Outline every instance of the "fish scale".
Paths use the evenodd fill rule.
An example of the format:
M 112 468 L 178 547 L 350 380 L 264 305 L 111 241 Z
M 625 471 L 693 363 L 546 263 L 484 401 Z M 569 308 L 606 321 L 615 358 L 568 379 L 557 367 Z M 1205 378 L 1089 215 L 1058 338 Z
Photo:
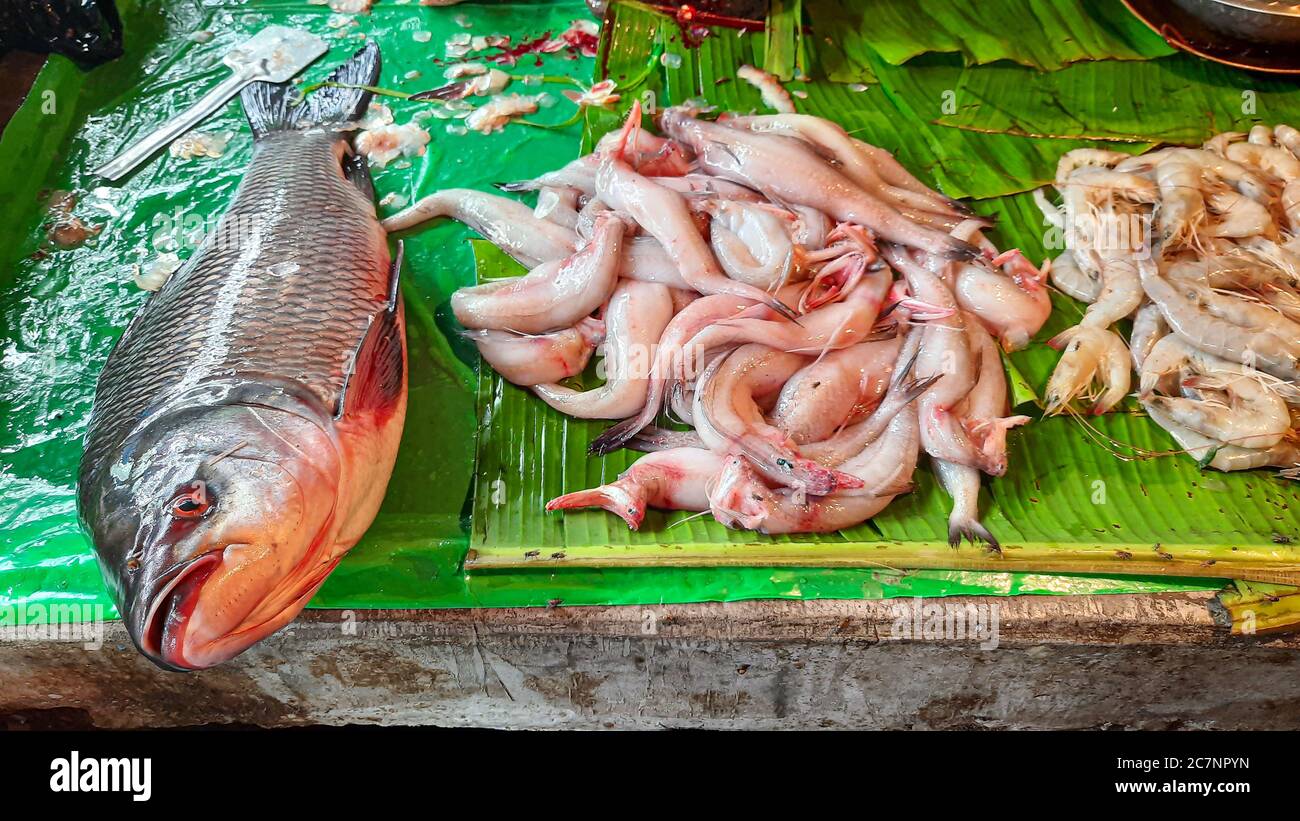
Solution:
M 372 317 L 389 299 L 389 254 L 371 202 L 340 173 L 337 134 L 323 132 L 277 135 L 259 144 L 249 172 L 218 229 L 186 264 L 143 306 L 112 353 L 101 375 L 85 453 L 91 466 L 126 437 L 147 409 L 190 386 L 234 373 L 265 374 L 303 383 L 330 409 L 336 406 L 348 365 Z
M 252 161 L 228 211 L 191 259 L 143 305 L 109 356 L 98 383 L 78 482 L 78 510 L 132 640 L 147 657 L 168 670 L 198 669 L 222 662 L 288 623 L 368 528 L 382 501 L 397 453 L 405 417 L 407 380 L 403 309 L 364 161 L 351 152 L 350 131 L 367 106 L 381 66 L 378 48 L 372 42 L 335 70 L 323 87 L 304 98 L 289 84 L 252 83 L 241 97 L 255 140 Z

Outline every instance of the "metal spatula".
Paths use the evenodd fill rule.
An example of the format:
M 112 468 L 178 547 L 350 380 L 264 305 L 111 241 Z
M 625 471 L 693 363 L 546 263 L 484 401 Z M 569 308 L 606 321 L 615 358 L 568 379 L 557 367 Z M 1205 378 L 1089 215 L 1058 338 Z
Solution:
M 232 69 L 232 74 L 206 94 L 191 107 L 131 146 L 95 172 L 98 176 L 115 181 L 126 175 L 155 152 L 195 126 L 226 103 L 249 83 L 256 81 L 285 82 L 326 53 L 328 47 L 324 40 L 308 32 L 281 26 L 269 26 L 223 56 L 223 62 Z

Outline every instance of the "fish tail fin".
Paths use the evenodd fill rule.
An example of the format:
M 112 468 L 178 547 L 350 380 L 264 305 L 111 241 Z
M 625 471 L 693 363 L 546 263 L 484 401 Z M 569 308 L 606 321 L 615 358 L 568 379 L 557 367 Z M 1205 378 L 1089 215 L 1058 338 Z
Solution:
M 336 85 L 322 85 L 302 99 L 298 88 L 289 83 L 252 82 L 241 93 L 241 100 L 255 138 L 259 139 L 273 132 L 291 130 L 304 126 L 343 123 L 359 120 L 364 115 L 373 93 L 357 86 L 374 86 L 378 79 L 381 63 L 379 46 L 373 40 L 332 72 L 325 82 Z
M 965 538 L 974 544 L 983 544 L 987 547 L 994 550 L 1000 550 L 1000 544 L 983 523 L 973 517 L 960 517 L 955 514 L 949 519 L 948 538 L 949 545 L 954 549 L 959 547 Z

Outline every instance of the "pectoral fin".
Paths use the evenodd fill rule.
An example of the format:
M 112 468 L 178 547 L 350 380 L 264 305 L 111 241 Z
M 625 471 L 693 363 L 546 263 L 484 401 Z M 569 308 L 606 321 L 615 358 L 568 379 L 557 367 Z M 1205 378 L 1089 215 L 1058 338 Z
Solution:
M 335 414 L 336 419 L 364 412 L 384 412 L 392 409 L 403 394 L 405 386 L 405 342 L 402 321 L 402 309 L 398 280 L 402 258 L 401 243 L 393 261 L 390 291 L 387 305 L 373 315 L 348 367 Z

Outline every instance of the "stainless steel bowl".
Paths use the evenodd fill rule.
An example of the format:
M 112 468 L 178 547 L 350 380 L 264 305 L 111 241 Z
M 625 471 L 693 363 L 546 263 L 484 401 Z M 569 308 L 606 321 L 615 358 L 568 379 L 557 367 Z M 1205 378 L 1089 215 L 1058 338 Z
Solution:
M 1174 4 L 1218 33 L 1264 45 L 1277 45 L 1300 44 L 1300 2 L 1288 2 L 1284 0 L 1174 0 Z

